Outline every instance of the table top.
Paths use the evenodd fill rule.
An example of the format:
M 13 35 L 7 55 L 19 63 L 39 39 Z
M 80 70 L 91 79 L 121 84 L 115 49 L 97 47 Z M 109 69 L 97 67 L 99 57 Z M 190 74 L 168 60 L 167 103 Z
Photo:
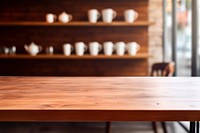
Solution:
M 196 77 L 0 77 L 0 121 L 170 121 L 183 120 L 187 121 L 200 120 L 200 78 Z

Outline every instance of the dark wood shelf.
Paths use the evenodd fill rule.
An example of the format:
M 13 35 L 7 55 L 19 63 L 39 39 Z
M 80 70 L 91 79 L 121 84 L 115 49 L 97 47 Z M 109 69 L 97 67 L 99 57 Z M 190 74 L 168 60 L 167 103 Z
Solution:
M 52 23 L 32 21 L 33 22 L 29 21 L 30 22 L 23 21 L 25 22 L 0 22 L 0 26 L 149 26 L 155 23 L 151 22 L 145 21 L 137 21 L 133 23 L 129 23 L 122 21 L 115 22 L 109 23 L 99 22 L 95 23 L 85 22 L 74 22 L 64 23 L 58 22 Z
M 149 57 L 150 57 L 150 55 L 146 53 L 138 53 L 138 54 L 134 56 L 126 55 L 122 56 L 114 55 L 110 56 L 102 55 L 95 56 L 87 55 L 80 56 L 74 55 L 66 56 L 62 54 L 47 55 L 45 54 L 39 54 L 35 56 L 32 56 L 27 54 L 23 54 L 9 55 L 0 55 L 0 59 L 145 59 Z

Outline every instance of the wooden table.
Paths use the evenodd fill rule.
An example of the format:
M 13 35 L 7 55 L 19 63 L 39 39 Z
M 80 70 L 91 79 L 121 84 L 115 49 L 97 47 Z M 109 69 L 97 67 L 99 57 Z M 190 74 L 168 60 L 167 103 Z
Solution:
M 77 121 L 191 121 L 191 133 L 195 133 L 195 122 L 200 120 L 200 78 L 196 77 L 151 77 L 0 77 L 0 121 Z

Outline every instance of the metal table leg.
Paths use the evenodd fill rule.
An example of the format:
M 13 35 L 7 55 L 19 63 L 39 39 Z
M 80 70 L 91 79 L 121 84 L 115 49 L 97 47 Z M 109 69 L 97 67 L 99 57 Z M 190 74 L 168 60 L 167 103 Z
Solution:
M 197 125 L 196 128 L 196 133 L 199 133 L 199 121 L 197 121 L 196 124 Z
M 188 133 L 189 133 L 189 129 L 183 124 L 180 122 L 178 122 L 179 125 Z
M 189 128 L 190 132 L 188 133 L 195 133 L 195 122 L 190 122 L 190 130 Z
M 106 122 L 106 133 L 111 133 L 111 122 Z

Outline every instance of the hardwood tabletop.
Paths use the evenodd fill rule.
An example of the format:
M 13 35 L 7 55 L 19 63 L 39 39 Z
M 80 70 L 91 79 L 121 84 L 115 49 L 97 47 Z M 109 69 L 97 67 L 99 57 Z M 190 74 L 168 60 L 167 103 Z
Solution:
M 0 121 L 106 121 L 177 121 L 175 120 L 184 121 L 200 121 L 200 78 L 196 77 L 0 77 Z

